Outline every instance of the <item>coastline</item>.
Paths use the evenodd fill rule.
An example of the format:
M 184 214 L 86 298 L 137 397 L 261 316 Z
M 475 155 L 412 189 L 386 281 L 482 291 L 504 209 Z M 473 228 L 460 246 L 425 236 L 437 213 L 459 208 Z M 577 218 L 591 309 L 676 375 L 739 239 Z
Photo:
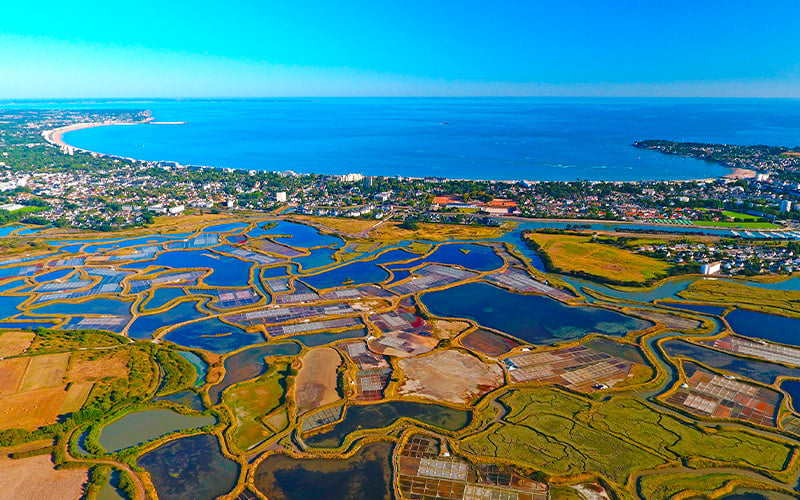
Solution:
M 142 121 L 136 122 L 111 121 L 101 122 L 88 122 L 78 123 L 66 126 L 48 130 L 42 132 L 42 135 L 46 142 L 57 146 L 61 148 L 70 148 L 76 151 L 81 151 L 98 155 L 103 154 L 96 152 L 73 146 L 63 141 L 64 134 L 74 131 L 99 127 L 104 126 L 126 125 L 124 126 L 144 124 L 152 122 L 152 116 Z
M 167 122 L 154 121 L 152 116 L 142 121 L 136 122 L 111 121 L 107 122 L 87 122 L 74 124 L 67 126 L 43 131 L 42 135 L 47 142 L 61 148 L 88 153 L 95 156 L 124 159 L 135 162 L 146 162 L 151 161 L 98 152 L 74 146 L 63 141 L 63 134 L 73 131 L 104 126 L 149 124 L 156 125 L 178 125 L 187 123 L 183 121 Z M 755 178 L 759 174 L 756 170 L 741 168 L 734 168 L 732 172 L 716 177 L 707 177 L 687 179 L 674 179 L 657 181 L 653 180 L 592 181 L 589 183 L 602 182 L 620 183 L 667 182 L 685 183 L 704 182 L 712 182 L 719 179 L 726 179 L 735 180 Z M 556 181 L 516 179 L 495 180 L 483 179 L 451 178 L 442 178 L 448 181 L 480 181 L 510 183 L 529 182 L 533 184 Z M 220 167 L 208 165 L 186 165 L 188 166 L 214 169 L 231 167 Z M 403 176 L 408 179 L 416 180 L 425 179 L 421 177 Z M 175 160 L 158 160 L 173 162 Z M 250 169 L 240 169 L 234 168 L 238 170 L 252 170 Z M 300 174 L 304 175 L 314 175 L 312 174 Z

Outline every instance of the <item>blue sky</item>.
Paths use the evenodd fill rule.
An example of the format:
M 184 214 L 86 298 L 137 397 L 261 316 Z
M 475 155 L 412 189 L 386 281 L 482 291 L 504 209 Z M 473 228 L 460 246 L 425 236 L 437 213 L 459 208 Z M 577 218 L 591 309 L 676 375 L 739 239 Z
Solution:
M 224 1 L 143 0 L 132 2 L 58 1 L 40 0 L 36 2 L 5 2 L 0 12 L 0 98 L 99 97 L 346 96 L 399 95 L 731 96 L 800 97 L 800 31 L 794 26 L 800 17 L 800 1 L 614 1 L 474 1 L 470 0 L 336 1 Z

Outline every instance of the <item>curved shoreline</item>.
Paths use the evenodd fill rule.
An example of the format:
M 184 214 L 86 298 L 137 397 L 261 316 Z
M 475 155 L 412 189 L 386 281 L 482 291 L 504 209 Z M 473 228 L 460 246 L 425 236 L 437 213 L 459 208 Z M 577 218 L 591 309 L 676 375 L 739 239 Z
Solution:
M 57 146 L 61 148 L 70 148 L 76 151 L 81 151 L 97 155 L 114 156 L 88 150 L 68 144 L 63 139 L 64 134 L 74 131 L 104 126 L 131 125 L 137 125 L 152 122 L 152 117 L 141 121 L 135 122 L 117 121 L 95 122 L 87 122 L 77 123 L 62 127 L 46 130 L 42 132 L 43 138 L 49 143 Z
M 42 135 L 47 142 L 62 148 L 68 148 L 74 151 L 85 152 L 97 156 L 124 159 L 136 162 L 154 162 L 165 161 L 179 163 L 174 160 L 145 160 L 94 151 L 78 147 L 64 142 L 63 135 L 73 131 L 104 126 L 153 124 L 158 125 L 170 125 L 183 124 L 187 122 L 155 122 L 153 116 L 142 121 L 136 122 L 112 121 L 108 122 L 85 122 L 43 131 Z M 677 179 L 655 180 L 649 179 L 616 181 L 618 180 L 600 180 L 588 182 L 609 182 L 632 183 L 655 182 L 711 182 L 718 179 L 748 179 L 757 177 L 757 171 L 748 169 L 723 167 L 731 171 L 725 175 L 687 179 Z M 526 181 L 525 179 L 506 179 L 500 180 L 484 179 L 454 178 L 444 177 L 448 181 L 500 182 L 515 183 Z M 526 182 L 536 183 L 555 182 L 566 182 L 568 181 L 545 180 L 534 180 Z M 233 168 L 211 165 L 191 165 L 203 168 Z M 245 169 L 232 167 L 237 170 L 246 170 L 265 171 L 260 169 Z M 423 177 L 403 176 L 408 179 L 423 179 Z M 308 173 L 300 175 L 314 175 L 314 173 Z M 380 177 L 391 177 L 385 175 Z

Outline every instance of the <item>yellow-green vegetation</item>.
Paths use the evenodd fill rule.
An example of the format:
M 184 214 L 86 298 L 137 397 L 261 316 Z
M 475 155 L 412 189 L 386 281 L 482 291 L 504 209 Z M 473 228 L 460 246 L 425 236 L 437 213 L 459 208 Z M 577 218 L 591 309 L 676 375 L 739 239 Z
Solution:
M 800 317 L 798 306 L 800 299 L 800 291 L 777 290 L 755 287 L 726 280 L 696 280 L 687 289 L 678 293 L 680 297 L 689 301 L 714 303 L 724 305 L 739 304 L 744 308 L 767 313 L 796 317 Z
M 570 487 L 564 486 L 557 486 L 551 488 L 550 493 L 550 500 L 584 500 L 584 498 L 574 489 Z
M 262 422 L 263 418 L 283 403 L 285 390 L 285 381 L 288 371 L 288 363 L 271 364 L 267 372 L 253 381 L 244 383 L 227 390 L 224 394 L 223 401 L 233 412 L 236 422 L 235 426 L 230 434 L 232 444 L 240 450 L 245 451 L 273 434 Z M 279 424 L 276 419 L 269 421 L 271 425 Z
M 529 232 L 526 237 L 536 243 L 549 259 L 552 267 L 566 273 L 579 273 L 589 276 L 599 277 L 609 281 L 636 283 L 643 283 L 666 276 L 671 266 L 666 262 L 607 244 L 592 242 L 590 236 Z
M 508 414 L 499 422 L 490 426 L 488 430 L 462 441 L 459 446 L 464 453 L 485 457 L 493 457 L 518 462 L 554 476 L 574 476 L 594 472 L 619 485 L 626 485 L 634 473 L 669 464 L 695 466 L 723 466 L 744 467 L 778 473 L 785 468 L 792 451 L 788 445 L 744 431 L 720 429 L 706 430 L 672 416 L 661 413 L 639 400 L 629 397 L 616 397 L 598 403 L 554 388 L 516 389 L 498 399 L 508 409 Z
M 402 229 L 399 222 L 389 221 L 379 226 L 366 236 L 369 240 L 393 243 L 410 240 L 445 241 L 453 239 L 462 240 L 494 239 L 500 237 L 511 228 L 511 223 L 505 223 L 500 227 L 470 225 L 419 223 L 417 230 Z
M 28 349 L 28 353 L 33 353 L 54 352 L 74 349 L 78 347 L 107 347 L 119 345 L 128 341 L 125 338 L 112 333 L 96 330 L 75 330 L 71 331 L 47 329 L 41 329 L 36 331 L 36 336 Z
M 164 380 L 159 391 L 160 394 L 170 394 L 193 384 L 197 377 L 197 373 L 195 367 L 186 359 L 177 352 L 172 350 L 159 350 L 156 355 L 156 359 L 163 373 Z
M 718 491 L 722 493 L 743 482 L 750 483 L 743 476 L 731 473 L 701 473 L 689 471 L 685 472 L 659 472 L 643 476 L 639 481 L 638 489 L 641 494 L 642 498 L 653 499 L 661 499 L 672 498 L 680 493 L 683 498 L 691 498 L 703 495 L 711 495 Z M 754 486 L 759 485 L 755 481 Z

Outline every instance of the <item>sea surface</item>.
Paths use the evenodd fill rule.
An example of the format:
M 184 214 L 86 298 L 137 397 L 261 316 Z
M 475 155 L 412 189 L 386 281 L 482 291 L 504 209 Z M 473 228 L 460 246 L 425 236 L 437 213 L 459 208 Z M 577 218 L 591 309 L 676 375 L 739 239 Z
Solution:
M 139 159 L 176 161 L 183 164 L 304 173 L 343 174 L 354 172 L 366 175 L 484 179 L 571 180 L 633 180 L 706 178 L 730 173 L 726 168 L 697 160 L 668 156 L 631 147 L 634 141 L 648 139 L 790 146 L 800 146 L 800 100 L 764 99 L 478 98 L 328 98 L 310 99 L 107 101 L 73 101 L 0 103 L 0 107 L 125 108 L 150 109 L 156 122 L 187 122 L 183 124 L 156 124 L 91 128 L 64 134 L 66 143 L 93 151 Z

